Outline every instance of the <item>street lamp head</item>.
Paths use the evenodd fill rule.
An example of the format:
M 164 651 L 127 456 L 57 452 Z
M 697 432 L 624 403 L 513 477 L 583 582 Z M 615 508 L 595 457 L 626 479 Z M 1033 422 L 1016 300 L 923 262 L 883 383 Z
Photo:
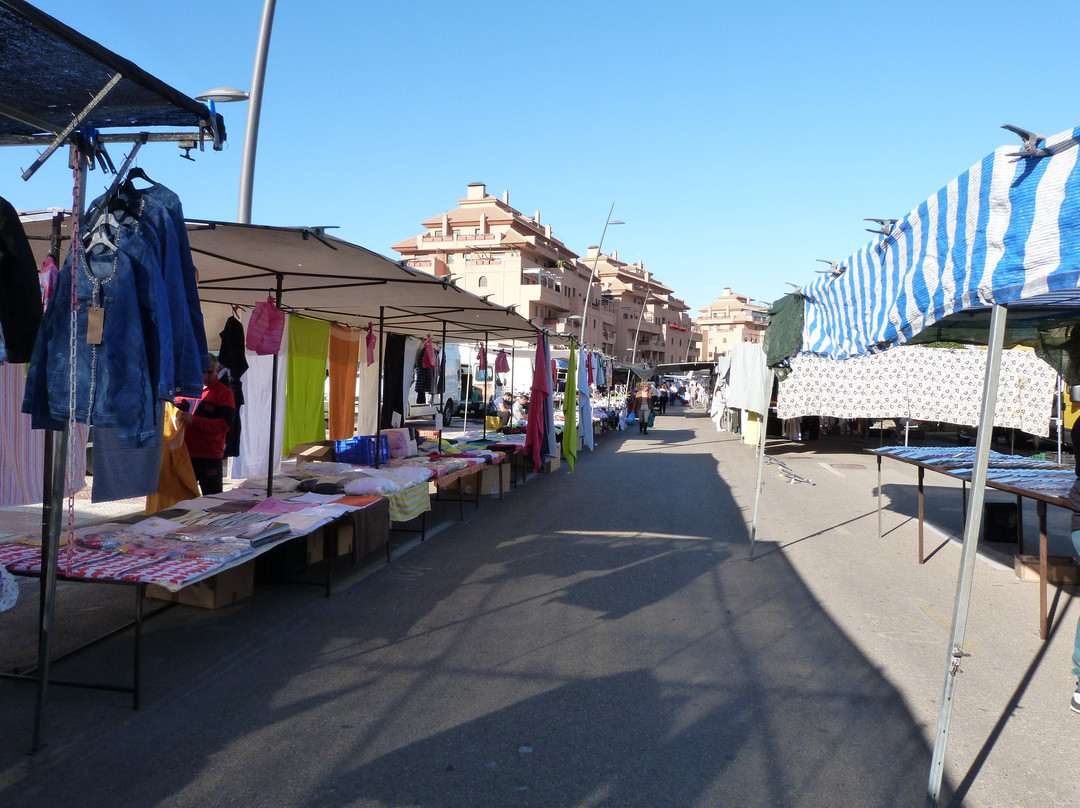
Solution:
M 232 87 L 217 87 L 196 96 L 196 100 L 203 101 L 213 101 L 217 103 L 244 101 L 249 100 L 249 93 Z
M 625 224 L 625 222 L 621 220 L 611 220 L 606 224 L 611 225 L 620 225 Z

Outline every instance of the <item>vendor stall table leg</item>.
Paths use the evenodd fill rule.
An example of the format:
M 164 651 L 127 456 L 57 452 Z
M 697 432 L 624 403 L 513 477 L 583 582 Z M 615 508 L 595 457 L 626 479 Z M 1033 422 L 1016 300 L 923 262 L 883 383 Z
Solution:
M 132 587 L 135 594 L 135 610 L 133 620 L 115 628 L 49 661 L 51 665 L 72 657 L 130 629 L 134 628 L 132 652 L 132 685 L 109 684 L 58 679 L 49 676 L 47 683 L 52 685 L 132 694 L 132 710 L 139 710 L 141 706 L 142 632 L 144 620 L 170 608 L 175 604 L 167 604 L 155 610 L 149 615 L 144 615 L 145 583 L 138 583 L 104 580 L 90 580 L 58 575 L 58 580 L 86 583 L 97 583 Z M 37 682 L 40 674 L 37 668 L 23 670 L 17 669 L 10 672 L 0 672 L 0 678 L 29 682 Z M 19 576 L 40 577 L 40 573 L 19 572 Z

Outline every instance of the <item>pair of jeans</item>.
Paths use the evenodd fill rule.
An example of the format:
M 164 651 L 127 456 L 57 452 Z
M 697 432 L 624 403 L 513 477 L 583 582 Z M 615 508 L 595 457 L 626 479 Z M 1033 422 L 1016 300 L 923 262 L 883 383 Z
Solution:
M 208 496 L 214 494 L 221 493 L 223 489 L 223 463 L 222 459 L 192 457 L 191 462 L 202 496 Z

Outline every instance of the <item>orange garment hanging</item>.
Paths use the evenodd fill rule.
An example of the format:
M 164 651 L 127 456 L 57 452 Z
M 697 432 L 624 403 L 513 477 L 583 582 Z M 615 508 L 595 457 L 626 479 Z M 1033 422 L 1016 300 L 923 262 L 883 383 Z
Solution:
M 363 335 L 362 330 L 338 325 L 331 325 L 329 348 L 329 389 L 328 412 L 328 432 L 330 440 L 345 440 L 355 435 L 356 411 L 356 392 L 360 346 Z
M 151 514 L 171 507 L 177 502 L 200 497 L 200 492 L 188 451 L 184 441 L 184 426 L 177 418 L 179 411 L 173 404 L 165 401 L 164 434 L 157 492 L 147 497 L 146 513 Z

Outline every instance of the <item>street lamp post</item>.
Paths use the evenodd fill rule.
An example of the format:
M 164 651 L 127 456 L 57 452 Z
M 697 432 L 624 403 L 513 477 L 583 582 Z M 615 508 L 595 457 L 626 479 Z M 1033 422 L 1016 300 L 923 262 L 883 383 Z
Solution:
M 246 224 L 251 223 L 251 212 L 255 159 L 258 135 L 264 79 L 270 39 L 275 9 L 276 0 L 265 0 L 262 14 L 253 73 L 241 166 L 240 186 L 237 221 Z
M 265 0 L 261 20 L 250 93 L 229 87 L 216 88 L 197 96 L 197 100 L 216 102 L 232 102 L 246 100 L 250 102 L 246 124 L 241 166 L 237 222 L 250 225 L 254 171 L 264 81 L 271 33 L 276 4 L 276 0 Z
M 585 344 L 585 331 L 587 323 L 587 319 L 589 299 L 594 278 L 607 227 L 610 225 L 620 225 L 626 223 L 620 220 L 612 220 L 611 216 L 614 206 L 614 201 L 609 209 L 609 213 L 606 218 L 600 241 L 597 247 L 597 252 L 594 258 L 587 287 L 582 316 L 581 334 L 579 342 L 583 345 Z
M 636 352 L 641 322 L 643 318 L 644 311 L 648 300 L 651 289 L 646 288 L 645 295 L 643 302 L 636 329 L 630 366 L 633 366 L 636 358 Z

